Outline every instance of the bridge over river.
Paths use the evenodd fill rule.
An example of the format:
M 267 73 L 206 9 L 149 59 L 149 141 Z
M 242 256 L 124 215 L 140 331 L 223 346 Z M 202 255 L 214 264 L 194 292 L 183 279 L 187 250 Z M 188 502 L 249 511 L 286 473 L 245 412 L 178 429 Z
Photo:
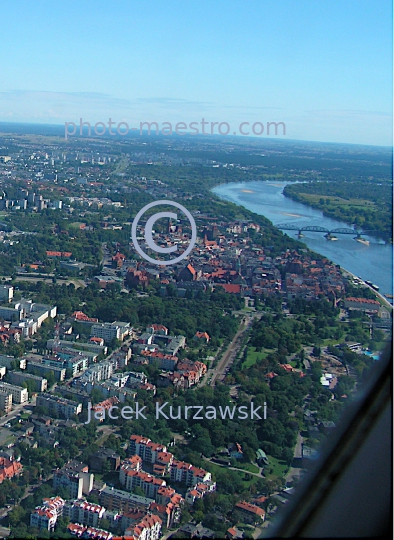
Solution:
M 382 231 L 366 230 L 365 231 L 349 228 L 343 227 L 337 228 L 330 230 L 324 227 L 311 225 L 307 226 L 303 226 L 292 224 L 283 223 L 275 225 L 278 229 L 283 230 L 297 231 L 299 237 L 303 237 L 303 232 L 316 232 L 325 233 L 324 236 L 328 239 L 334 239 L 336 234 L 355 235 L 354 238 L 358 240 L 363 240 L 363 236 L 373 236 L 382 237 Z M 388 236 L 386 240 L 388 240 Z

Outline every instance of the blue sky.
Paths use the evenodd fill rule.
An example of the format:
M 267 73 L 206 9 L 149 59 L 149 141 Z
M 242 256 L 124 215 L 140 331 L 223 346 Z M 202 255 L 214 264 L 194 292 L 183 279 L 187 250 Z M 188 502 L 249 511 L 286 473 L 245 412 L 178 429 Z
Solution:
M 139 126 L 139 121 L 176 122 L 210 121 L 228 122 L 235 131 L 240 122 L 286 122 L 286 138 L 293 139 L 384 145 L 392 145 L 392 9 L 390 0 L 195 0 L 143 1 L 124 0 L 102 1 L 9 0 L 0 5 L 1 20 L 0 121 L 64 124 L 82 118 L 90 122 L 125 121 L 131 126 Z

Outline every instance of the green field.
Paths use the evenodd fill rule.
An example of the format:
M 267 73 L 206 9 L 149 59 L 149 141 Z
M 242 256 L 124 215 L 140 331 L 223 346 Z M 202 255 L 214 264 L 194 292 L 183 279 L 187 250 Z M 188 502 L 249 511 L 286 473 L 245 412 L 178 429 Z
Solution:
M 255 465 L 250 463 L 236 463 L 238 464 L 234 466 L 241 469 L 243 469 L 246 471 L 254 473 L 258 473 L 259 472 L 259 468 Z
M 252 475 L 249 475 L 247 471 L 243 472 L 235 470 L 231 470 L 231 472 L 237 474 L 241 479 L 243 483 L 245 488 L 247 488 L 258 481 L 260 477 Z M 205 468 L 210 472 L 215 474 L 222 473 L 230 468 L 218 465 L 211 462 L 207 462 Z M 248 478 L 246 479 L 246 475 Z
M 277 478 L 282 478 L 287 472 L 289 468 L 287 464 L 282 460 L 280 460 L 271 456 L 268 456 L 269 461 L 269 465 L 267 469 L 269 471 L 272 467 L 272 472 L 267 475 L 266 478 L 270 480 L 273 480 Z
M 259 352 L 256 351 L 256 347 L 248 347 L 248 352 L 247 359 L 243 362 L 242 367 L 243 368 L 248 368 L 255 364 L 258 359 L 262 359 L 266 358 L 268 354 L 272 352 L 272 350 L 270 349 L 263 349 L 263 351 Z

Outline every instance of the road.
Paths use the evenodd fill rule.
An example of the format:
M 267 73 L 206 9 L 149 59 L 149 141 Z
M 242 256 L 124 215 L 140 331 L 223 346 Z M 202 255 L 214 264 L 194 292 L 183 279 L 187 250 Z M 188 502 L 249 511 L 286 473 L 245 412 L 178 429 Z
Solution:
M 298 432 L 297 439 L 294 451 L 294 460 L 298 460 L 301 461 L 302 455 L 302 444 L 304 440 L 305 439 L 301 436 L 300 432 Z M 299 477 L 303 469 L 299 467 L 290 467 L 290 468 L 285 478 L 286 482 L 287 482 L 291 481 L 293 477 Z
M 242 337 L 245 331 L 248 329 L 256 314 L 248 314 L 243 316 L 237 332 L 220 359 L 216 368 L 209 370 L 212 374 L 207 374 L 206 380 L 208 385 L 214 386 L 217 381 L 223 379 L 226 374 L 225 372 L 227 367 L 234 361 L 238 353 L 242 343 Z M 210 376 L 212 377 L 209 383 L 208 383 Z
M 0 428 L 2 427 L 11 420 L 15 418 L 21 413 L 25 412 L 26 413 L 31 413 L 30 407 L 31 407 L 35 405 L 36 397 L 34 397 L 31 402 L 20 404 L 13 405 L 13 410 L 5 416 L 1 417 L 0 420 Z
M 381 299 L 384 304 L 385 307 L 389 309 L 389 311 L 393 311 L 393 306 L 381 293 L 377 291 L 364 281 L 358 276 L 357 276 L 348 270 L 342 268 L 343 273 L 347 274 L 353 277 L 353 279 L 360 280 L 361 280 L 364 286 L 369 288 L 377 297 Z

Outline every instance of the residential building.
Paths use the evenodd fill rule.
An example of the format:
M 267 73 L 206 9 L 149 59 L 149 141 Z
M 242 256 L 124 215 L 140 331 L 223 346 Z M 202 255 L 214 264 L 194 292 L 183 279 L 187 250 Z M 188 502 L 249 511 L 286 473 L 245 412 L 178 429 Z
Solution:
M 161 535 L 161 531 L 162 521 L 159 516 L 152 514 L 147 514 L 147 515 L 125 530 L 124 537 L 130 537 L 137 540 L 158 540 Z
M 133 434 L 130 438 L 129 445 L 129 455 L 136 455 L 140 456 L 143 460 L 153 464 L 156 463 L 157 459 L 159 453 L 167 451 L 167 447 L 161 444 L 155 443 L 148 438 Z
M 14 289 L 15 288 L 11 285 L 0 285 L 0 301 L 2 301 L 11 302 L 13 297 Z
M 199 483 L 194 486 L 189 488 L 186 493 L 185 498 L 186 502 L 193 505 L 196 500 L 204 497 L 208 493 L 213 493 L 216 489 L 216 482 L 209 482 L 205 483 Z
M 86 538 L 90 540 L 112 540 L 113 536 L 111 532 L 98 528 L 90 526 L 84 526 L 77 523 L 70 523 L 67 528 L 68 532 L 72 534 L 78 538 Z
M 9 321 L 19 321 L 23 318 L 24 314 L 24 313 L 23 309 L 16 309 L 15 307 L 1 306 L 0 307 L 0 318 Z
M 378 312 L 380 308 L 380 303 L 376 300 L 369 299 L 363 298 L 358 298 L 350 297 L 345 299 L 344 304 L 345 308 L 350 308 L 365 311 L 371 311 Z
M 179 358 L 170 354 L 166 354 L 158 351 L 142 350 L 140 355 L 148 360 L 149 364 L 157 364 L 158 368 L 169 371 L 174 371 Z
M 8 390 L 1 390 L 0 388 L 0 411 L 2 411 L 7 414 L 8 413 L 12 410 L 12 395 L 10 391 Z
M 8 456 L 9 455 L 5 453 L 0 455 L 0 484 L 6 479 L 10 479 L 21 474 L 23 469 L 21 463 L 17 460 L 12 457 Z
M 98 527 L 102 518 L 103 518 L 106 510 L 103 506 L 91 503 L 85 500 L 75 499 L 77 500 L 67 501 L 63 509 L 63 516 L 71 520 L 70 521 L 89 526 Z
M 151 503 L 155 502 L 153 499 L 141 496 L 111 487 L 105 487 L 100 493 L 99 498 L 99 502 L 109 510 L 113 510 L 121 512 L 126 512 L 133 508 L 148 509 Z
M 265 510 L 253 504 L 244 501 L 240 501 L 235 505 L 235 509 L 241 514 L 242 518 L 241 518 L 243 522 L 248 523 L 254 525 L 261 523 L 265 520 Z
M 47 388 L 47 379 L 31 374 L 13 371 L 8 373 L 8 378 L 10 383 L 13 384 L 22 386 L 24 382 L 30 381 L 34 387 L 34 391 L 39 392 L 44 392 Z
M 66 463 L 61 469 L 57 469 L 54 473 L 53 480 L 53 487 L 56 491 L 60 486 L 68 490 L 72 499 L 82 499 L 83 494 L 88 495 L 93 488 L 94 475 L 90 473 L 87 465 L 76 460 Z
M 90 469 L 98 472 L 102 472 L 105 467 L 105 464 L 108 463 L 109 469 L 112 471 L 118 470 L 120 466 L 120 456 L 112 449 L 103 448 L 94 453 L 90 458 Z
M 32 373 L 41 375 L 45 377 L 49 372 L 52 372 L 54 376 L 56 381 L 64 381 L 66 376 L 66 369 L 62 367 L 58 366 L 52 366 L 54 365 L 49 366 L 39 362 L 33 362 L 29 361 L 27 364 L 26 370 L 28 373 Z
M 54 413 L 59 416 L 63 416 L 68 419 L 73 415 L 79 415 L 82 411 L 82 404 L 74 401 L 63 398 L 57 397 L 50 394 L 44 393 L 37 397 L 36 405 L 44 407 L 48 409 L 49 413 Z
M 13 402 L 16 403 L 20 404 L 28 402 L 28 390 L 19 386 L 12 385 L 8 383 L 2 382 L 0 382 L 0 390 L 11 393 Z
M 97 358 L 97 355 L 86 352 L 79 352 L 70 348 L 66 348 L 63 346 L 59 345 L 54 355 L 43 357 L 42 362 L 43 365 L 65 369 L 70 371 L 73 376 L 84 371 L 88 368 L 89 360 L 89 356 L 93 362 L 93 358 Z M 53 342 L 56 340 L 49 340 L 47 343 L 47 348 L 51 349 L 55 348 L 55 345 L 49 342 Z M 52 346 L 48 347 L 48 344 Z
M 30 526 L 42 530 L 53 531 L 55 527 L 58 517 L 63 514 L 63 510 L 65 502 L 62 498 L 57 496 L 57 497 L 48 498 L 43 500 L 43 505 L 35 508 L 30 515 Z
M 184 461 L 173 460 L 171 465 L 170 472 L 171 481 L 174 481 L 184 483 L 189 486 L 194 486 L 200 483 L 211 483 L 212 479 L 211 473 L 206 471 L 203 469 L 193 466 L 189 463 L 183 462 Z
M 85 382 L 96 382 L 103 381 L 109 379 L 112 375 L 114 371 L 114 364 L 110 361 L 105 361 L 100 363 L 99 363 L 92 366 L 86 370 L 80 379 Z
M 114 339 L 117 339 L 121 341 L 129 334 L 130 330 L 130 324 L 128 323 L 117 321 L 111 323 L 107 323 L 93 324 L 91 328 L 91 337 L 98 337 L 104 339 L 105 342 L 110 342 Z
M 125 473 L 125 488 L 129 491 L 133 491 L 136 487 L 140 487 L 144 492 L 146 496 L 152 498 L 156 498 L 157 492 L 159 488 L 166 485 L 165 480 L 156 477 L 143 471 L 127 470 Z
M 14 363 L 19 364 L 19 369 L 23 369 L 22 370 L 26 369 L 26 359 L 22 358 L 23 359 L 17 359 L 12 356 L 4 355 L 0 355 L 0 366 L 4 366 L 8 369 L 11 369 Z
M 140 471 L 142 468 L 142 459 L 139 455 L 134 455 L 130 457 L 123 460 L 120 468 L 119 475 L 119 479 L 120 483 L 124 486 L 126 484 L 127 472 L 131 470 L 136 471 Z

